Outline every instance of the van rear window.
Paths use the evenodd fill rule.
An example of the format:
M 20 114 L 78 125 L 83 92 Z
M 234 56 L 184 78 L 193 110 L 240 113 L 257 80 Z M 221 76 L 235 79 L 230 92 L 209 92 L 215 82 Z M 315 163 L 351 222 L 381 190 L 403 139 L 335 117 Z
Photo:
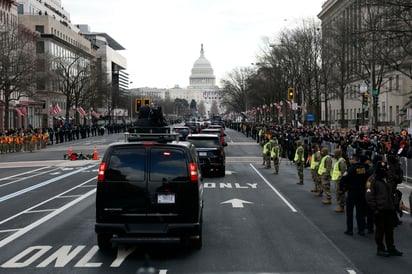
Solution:
M 145 147 L 128 147 L 126 148 L 119 148 L 114 150 L 111 155 L 109 162 L 109 166 L 106 172 L 106 180 L 111 181 L 144 181 L 145 159 Z
M 170 181 L 185 181 L 189 179 L 188 173 L 186 155 L 184 151 L 182 150 L 170 148 L 151 148 L 150 167 L 150 181 L 161 181 L 165 180 Z

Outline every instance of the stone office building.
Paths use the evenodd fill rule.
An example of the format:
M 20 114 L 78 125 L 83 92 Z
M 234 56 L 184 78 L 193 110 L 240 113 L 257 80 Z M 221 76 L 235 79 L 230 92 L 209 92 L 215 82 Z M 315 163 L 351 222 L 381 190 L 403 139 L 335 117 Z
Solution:
M 380 50 L 383 46 L 382 39 L 373 38 L 373 36 L 367 36 L 362 48 L 358 42 L 360 35 L 367 32 L 368 28 L 367 24 L 371 19 L 366 11 L 378 8 L 375 4 L 382 4 L 382 1 L 376 1 L 373 6 L 371 1 L 359 0 L 328 0 L 322 6 L 322 10 L 318 16 L 321 21 L 323 41 L 329 41 L 340 38 L 336 36 L 337 30 L 345 29 L 347 42 L 336 42 L 342 47 L 337 47 L 345 58 L 348 79 L 344 97 L 345 107 L 343 112 L 341 108 L 341 101 L 336 93 L 330 92 L 327 106 L 322 105 L 322 121 L 333 126 L 340 127 L 340 121 L 343 116 L 348 126 L 352 128 L 356 125 L 364 125 L 368 127 L 381 127 L 388 126 L 398 130 L 408 124 L 406 112 L 407 106 L 412 89 L 412 80 L 400 72 L 389 67 L 385 68 L 378 60 L 383 60 Z M 373 116 L 373 108 L 375 104 L 377 117 Z M 407 57 L 402 64 L 407 65 Z M 376 34 L 381 36 L 383 31 Z M 371 28 L 378 28 L 377 24 Z M 365 59 L 365 52 L 369 55 Z M 363 64 L 359 61 L 363 58 Z M 376 84 L 371 85 L 372 81 Z M 335 55 L 339 54 L 335 51 Z

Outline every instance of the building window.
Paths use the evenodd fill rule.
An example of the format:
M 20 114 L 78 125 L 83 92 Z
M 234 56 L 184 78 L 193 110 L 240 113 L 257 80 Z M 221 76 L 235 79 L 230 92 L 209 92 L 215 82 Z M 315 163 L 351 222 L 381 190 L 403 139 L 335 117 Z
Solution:
M 43 34 L 44 32 L 44 25 L 36 25 L 35 28 L 35 30 Z
M 391 106 L 389 106 L 389 121 L 391 121 L 392 123 L 393 119 L 393 107 Z
M 44 78 L 38 78 L 36 84 L 37 86 L 37 90 L 45 90 L 46 88 L 46 82 Z
M 396 119 L 395 124 L 398 125 L 399 125 L 399 119 L 400 115 L 399 114 L 399 106 L 396 106 Z
M 38 59 L 36 63 L 37 71 L 40 72 L 45 72 L 46 67 L 46 63 L 44 59 Z
M 399 88 L 399 75 L 396 75 L 395 86 L 395 90 L 397 90 L 398 92 Z
M 44 41 L 38 41 L 36 44 L 36 53 L 40 54 L 45 52 L 45 48 Z

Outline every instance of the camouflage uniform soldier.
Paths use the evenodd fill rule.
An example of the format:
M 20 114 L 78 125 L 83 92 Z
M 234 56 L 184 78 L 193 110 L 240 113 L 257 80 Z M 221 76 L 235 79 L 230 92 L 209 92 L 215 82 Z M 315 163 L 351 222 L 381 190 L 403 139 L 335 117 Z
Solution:
M 32 152 L 33 152 L 33 151 L 35 148 L 35 146 L 37 142 L 37 138 L 35 133 L 34 133 L 30 135 L 32 136 L 31 137 L 29 145 L 29 151 Z
M 43 139 L 43 134 L 40 132 L 38 132 L 37 135 L 37 140 L 36 144 L 37 146 L 37 150 L 40 150 L 41 148 L 41 143 Z
M 25 132 L 24 135 L 24 151 L 27 151 L 25 152 L 29 151 L 30 144 L 31 140 L 31 137 L 29 133 L 27 132 Z
M 262 155 L 263 153 L 263 163 L 267 169 L 271 168 L 271 150 L 272 146 L 270 141 L 267 141 L 263 146 Z
M 343 175 L 347 170 L 347 165 L 345 160 L 342 156 L 342 150 L 340 149 L 335 149 L 334 153 L 334 157 L 337 161 L 334 165 L 332 173 L 332 178 L 331 178 L 334 182 L 335 184 L 336 196 L 338 206 L 335 210 L 335 212 L 339 213 L 343 213 L 344 212 L 345 202 L 345 194 L 343 190 L 341 189 L 340 184 L 341 186 L 340 181 Z
M 279 173 L 279 169 L 281 152 L 281 148 L 276 139 L 272 140 L 270 141 L 272 141 L 272 145 L 271 156 L 273 160 L 274 164 L 274 174 L 278 174 Z
M 7 152 L 12 152 L 12 140 L 14 138 L 10 135 L 8 136 L 7 137 Z
M 19 151 L 20 153 L 23 149 L 23 145 L 25 142 L 24 134 L 25 133 L 21 132 L 19 138 L 18 136 L 19 140 Z
M 15 148 L 14 146 L 15 152 L 20 152 L 20 137 L 17 135 L 16 134 L 14 138 Z
M 320 177 L 322 188 L 322 192 L 326 195 L 326 199 L 323 200 L 322 203 L 327 205 L 331 204 L 330 182 L 331 175 L 330 175 L 332 168 L 332 159 L 327 148 L 323 147 L 321 150 L 322 159 L 319 166 L 318 173 Z
M 303 185 L 304 184 L 303 179 L 304 181 L 303 174 L 303 170 L 305 162 L 304 153 L 304 149 L 302 145 L 302 141 L 301 140 L 297 140 L 296 142 L 297 148 L 295 152 L 294 160 L 295 166 L 296 164 L 299 180 L 300 181 L 296 183 L 299 185 Z
M 316 193 L 316 194 L 321 193 L 322 193 L 322 189 L 320 181 L 320 178 L 318 174 L 318 170 L 320 162 L 322 158 L 319 147 L 317 144 L 313 144 L 312 147 L 312 153 L 310 165 L 311 172 L 313 183 L 314 181 L 314 188 L 310 191 Z

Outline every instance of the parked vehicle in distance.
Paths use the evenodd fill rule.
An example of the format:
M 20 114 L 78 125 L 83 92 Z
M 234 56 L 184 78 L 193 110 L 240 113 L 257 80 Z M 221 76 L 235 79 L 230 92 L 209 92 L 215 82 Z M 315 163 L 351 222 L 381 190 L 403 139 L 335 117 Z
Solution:
M 189 127 L 190 131 L 190 133 L 199 133 L 202 127 L 201 126 L 200 122 L 190 121 L 189 121 L 184 124 L 184 126 L 185 126 Z
M 189 142 L 176 141 L 176 136 L 169 134 L 153 133 L 145 134 L 140 129 L 138 133 L 130 134 L 127 142 L 120 142 L 112 144 L 108 147 L 103 157 L 98 171 L 96 199 L 96 220 L 95 229 L 98 245 L 101 250 L 110 249 L 113 244 L 132 244 L 152 242 L 186 242 L 198 250 L 202 246 L 203 186 L 200 164 L 197 151 L 194 145 Z
M 218 136 L 219 136 L 220 141 L 223 146 L 227 146 L 227 144 L 224 137 L 226 136 L 226 135 L 223 129 L 219 128 L 203 128 L 205 129 L 201 129 L 200 133 L 207 134 L 214 134 Z
M 172 133 L 175 133 L 179 135 L 179 139 L 181 140 L 185 140 L 186 138 L 190 133 L 190 128 L 186 126 L 174 126 L 172 129 Z
M 206 175 L 215 174 L 222 177 L 225 176 L 225 155 L 224 146 L 221 142 L 219 136 L 212 134 L 201 134 L 191 134 L 187 137 L 187 141 L 188 141 L 195 145 L 199 157 L 201 168 L 202 174 Z

